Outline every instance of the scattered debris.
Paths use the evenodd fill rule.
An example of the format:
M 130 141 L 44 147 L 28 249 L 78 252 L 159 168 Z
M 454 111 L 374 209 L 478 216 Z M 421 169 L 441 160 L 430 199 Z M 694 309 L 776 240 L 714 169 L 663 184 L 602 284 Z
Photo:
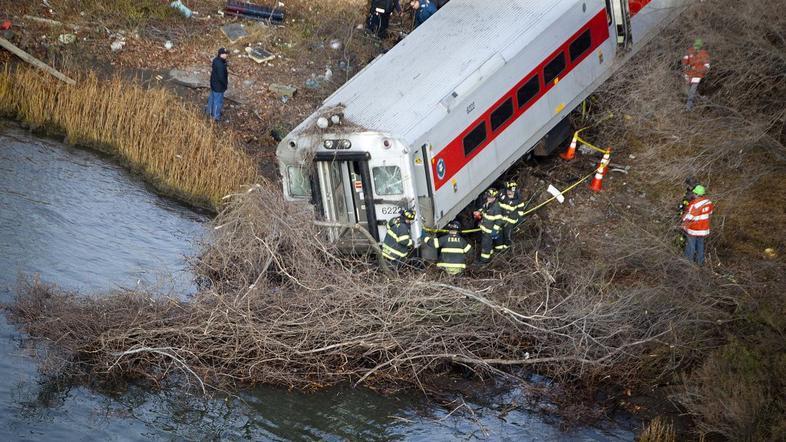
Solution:
M 31 55 L 19 48 L 4 38 L 0 38 L 0 46 L 6 49 L 16 55 L 23 60 L 31 65 L 52 75 L 58 79 L 68 84 L 73 85 L 77 83 L 72 79 L 37 59 Z
M 209 73 L 195 70 L 187 70 L 173 69 L 169 71 L 170 78 L 176 83 L 187 87 L 196 89 L 209 87 Z
M 177 10 L 185 17 L 187 18 L 191 18 L 193 14 L 192 10 L 185 5 L 183 4 L 181 0 L 175 0 L 170 3 L 170 7 L 171 7 Z
M 277 95 L 284 97 L 290 98 L 294 97 L 297 91 L 296 87 L 289 85 L 285 85 L 274 83 L 269 85 L 269 90 Z
M 44 18 L 28 15 L 23 15 L 23 19 L 52 26 L 63 26 L 69 28 L 73 30 L 78 30 L 81 28 L 76 25 L 66 24 L 62 23 L 62 22 L 50 19 Z
M 246 47 L 245 51 L 252 60 L 258 63 L 262 63 L 274 59 L 275 55 L 266 50 L 262 48 Z
M 283 24 L 285 17 L 284 9 L 278 9 L 278 5 L 283 5 L 279 3 L 273 8 L 246 2 L 228 0 L 223 12 L 228 15 L 241 17 L 253 20 L 268 21 Z
M 63 34 L 59 35 L 58 40 L 60 43 L 65 44 L 71 44 L 75 42 L 77 37 L 73 34 L 67 33 L 68 34 Z
M 113 52 L 116 52 L 122 50 L 126 43 L 127 42 L 123 39 L 118 39 L 111 43 L 110 47 Z
M 167 40 L 164 44 L 164 48 L 167 50 L 171 50 L 173 47 L 173 43 L 171 41 Z
M 629 168 L 627 165 L 624 169 L 622 168 L 613 168 L 609 169 L 613 172 L 616 172 L 623 173 L 627 175 L 629 172 Z
M 764 251 L 764 255 L 768 258 L 773 259 L 777 257 L 778 255 L 775 249 L 773 248 L 766 248 Z
M 341 40 L 339 39 L 334 39 L 329 42 L 329 44 L 330 48 L 334 50 L 340 50 L 343 48 L 343 44 Z
M 243 24 L 237 23 L 231 23 L 222 27 L 221 29 L 225 36 L 229 39 L 230 43 L 235 43 L 240 40 L 244 38 L 248 35 Z
M 318 89 L 320 86 L 320 84 L 316 77 L 312 76 L 312 78 L 307 79 L 305 82 L 305 87 L 309 89 Z
M 12 23 L 11 21 L 6 19 L 0 25 L 0 30 L 1 30 L 5 31 L 10 29 L 12 25 Z

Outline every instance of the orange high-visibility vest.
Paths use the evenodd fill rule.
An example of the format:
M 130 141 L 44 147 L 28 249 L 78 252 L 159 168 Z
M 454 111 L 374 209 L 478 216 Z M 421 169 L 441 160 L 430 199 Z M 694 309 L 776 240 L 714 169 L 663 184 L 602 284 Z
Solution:
M 710 233 L 710 218 L 714 209 L 714 205 L 709 199 L 702 197 L 698 197 L 690 202 L 685 211 L 682 218 L 683 224 L 683 229 L 688 235 L 695 236 L 708 236 Z
M 690 78 L 696 78 L 703 79 L 710 67 L 710 56 L 708 52 L 702 49 L 697 51 L 695 48 L 689 48 L 687 55 L 683 56 L 682 63 L 683 66 L 686 70 L 686 76 Z

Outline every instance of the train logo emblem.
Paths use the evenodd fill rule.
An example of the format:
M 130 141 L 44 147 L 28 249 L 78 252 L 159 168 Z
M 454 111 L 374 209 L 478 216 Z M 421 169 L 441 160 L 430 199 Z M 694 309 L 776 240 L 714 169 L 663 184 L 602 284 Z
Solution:
M 446 167 L 444 159 L 439 159 L 436 166 L 437 175 L 440 180 L 444 178 L 446 171 Z

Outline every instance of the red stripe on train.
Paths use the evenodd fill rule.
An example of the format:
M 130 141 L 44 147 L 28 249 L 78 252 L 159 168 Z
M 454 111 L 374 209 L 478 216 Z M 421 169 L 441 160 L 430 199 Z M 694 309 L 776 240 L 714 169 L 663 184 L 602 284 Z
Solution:
M 582 61 L 608 39 L 609 31 L 606 13 L 604 9 L 594 17 L 567 40 L 556 50 L 542 61 L 536 68 L 525 76 L 509 91 L 490 107 L 432 159 L 432 176 L 435 182 L 435 189 L 438 190 L 485 148 L 511 124 L 520 118 L 523 114 L 543 97 L 555 85 L 554 81 L 544 85 L 542 72 L 544 67 L 556 57 L 560 52 L 564 52 L 566 59 L 566 68 L 557 78 L 562 79 L 569 73 Z M 490 115 L 499 105 L 512 98 L 514 106 L 514 115 L 492 133 L 490 123 Z M 485 122 L 487 138 L 468 155 L 464 154 L 463 139 L 474 129 L 482 122 Z M 589 28 L 591 32 L 591 47 L 575 60 L 570 60 L 569 51 L 569 44 Z M 519 107 L 516 96 L 518 89 L 537 75 L 540 85 L 538 94 L 523 106 Z M 441 178 L 437 166 L 445 168 Z
M 629 8 L 630 16 L 633 17 L 653 0 L 629 0 Z

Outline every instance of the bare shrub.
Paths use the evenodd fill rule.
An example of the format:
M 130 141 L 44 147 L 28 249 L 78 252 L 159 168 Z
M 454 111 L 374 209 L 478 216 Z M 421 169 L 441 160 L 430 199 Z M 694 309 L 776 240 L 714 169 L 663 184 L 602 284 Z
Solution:
M 530 367 L 567 383 L 580 380 L 602 383 L 612 375 L 615 382 L 633 382 L 632 376 L 646 366 L 673 359 L 684 344 L 700 340 L 693 333 L 726 316 L 713 296 L 704 290 L 672 302 L 672 292 L 660 286 L 667 273 L 687 284 L 687 288 L 698 287 L 698 278 L 667 256 L 656 257 L 658 266 L 643 258 L 635 266 L 645 275 L 631 288 L 614 284 L 618 269 L 614 261 L 600 259 L 589 265 L 583 248 L 549 253 L 513 254 L 494 271 L 467 278 L 449 278 L 433 274 L 402 274 L 388 279 L 364 258 L 341 259 L 310 222 L 310 212 L 286 204 L 277 188 L 265 182 L 231 198 L 227 208 L 216 218 L 214 234 L 196 267 L 211 283 L 189 304 L 131 293 L 86 300 L 35 284 L 24 287 L 11 311 L 32 335 L 52 339 L 92 375 L 108 379 L 146 377 L 158 383 L 164 375 L 178 369 L 214 387 L 271 383 L 309 389 L 345 382 L 427 386 L 427 377 L 461 365 L 481 376 L 514 372 L 517 367 Z M 78 325 L 99 314 L 108 321 L 93 321 L 89 328 Z M 728 291 L 722 287 L 711 286 L 718 294 Z

